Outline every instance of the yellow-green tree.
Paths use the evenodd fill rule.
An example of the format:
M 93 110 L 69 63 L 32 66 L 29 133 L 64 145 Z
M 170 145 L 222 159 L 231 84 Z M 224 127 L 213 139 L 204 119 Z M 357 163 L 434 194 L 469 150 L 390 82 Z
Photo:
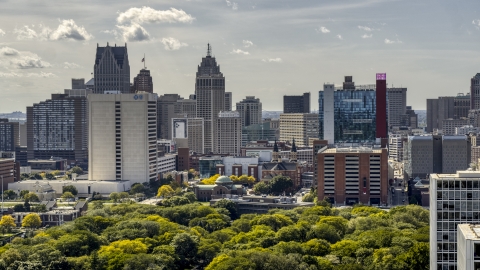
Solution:
M 11 232 L 11 229 L 16 226 L 14 218 L 9 215 L 5 215 L 1 218 L 0 222 L 0 226 L 2 229 L 2 231 Z
M 37 228 L 41 226 L 42 222 L 39 215 L 34 213 L 32 213 L 27 215 L 23 218 L 22 225 L 23 227 L 32 228 Z
M 205 180 L 200 181 L 200 184 L 209 185 L 214 185 L 216 180 L 220 177 L 220 174 L 216 174 L 214 175 L 209 178 L 203 179 Z
M 170 197 L 174 195 L 175 193 L 171 186 L 167 185 L 162 185 L 158 190 L 157 197 Z
M 235 175 L 231 175 L 229 178 L 231 179 L 234 184 L 240 183 L 239 182 L 239 178 Z

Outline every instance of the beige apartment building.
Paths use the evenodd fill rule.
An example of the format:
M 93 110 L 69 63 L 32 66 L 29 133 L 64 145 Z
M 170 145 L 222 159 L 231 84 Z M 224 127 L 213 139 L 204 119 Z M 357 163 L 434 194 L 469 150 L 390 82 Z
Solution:
M 214 145 L 214 154 L 228 154 L 234 156 L 240 155 L 241 142 L 242 136 L 242 130 L 241 126 L 242 124 L 240 114 L 236 111 L 225 111 L 219 113 L 216 122 L 216 131 Z
M 280 130 L 280 141 L 292 141 L 294 138 L 296 143 L 299 146 L 309 146 L 309 138 L 318 138 L 319 132 L 319 118 L 318 114 L 312 113 L 293 113 L 291 114 L 280 114 L 280 122 L 279 126 Z

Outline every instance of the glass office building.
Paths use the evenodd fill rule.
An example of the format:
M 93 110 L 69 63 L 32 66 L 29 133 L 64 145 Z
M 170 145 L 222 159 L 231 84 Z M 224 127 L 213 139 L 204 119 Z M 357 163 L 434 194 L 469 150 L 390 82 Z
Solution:
M 201 157 L 199 160 L 199 170 L 200 178 L 202 179 L 204 178 L 208 178 L 216 174 L 216 165 L 218 164 L 222 164 L 222 158 L 218 156 L 219 157 Z
M 334 90 L 331 88 L 333 95 L 325 94 L 325 91 L 319 91 L 319 138 L 325 138 L 326 133 L 330 127 L 325 127 L 324 122 L 325 118 L 331 117 L 334 119 L 333 124 L 333 134 L 335 143 L 374 143 L 376 138 L 376 93 L 375 89 L 364 89 Z M 333 110 L 324 110 L 324 106 L 333 103 Z

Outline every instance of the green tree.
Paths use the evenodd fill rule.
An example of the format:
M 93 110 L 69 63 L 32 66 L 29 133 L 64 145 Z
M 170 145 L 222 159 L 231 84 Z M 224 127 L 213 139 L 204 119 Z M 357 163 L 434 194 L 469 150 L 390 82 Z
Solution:
M 304 249 L 306 254 L 313 256 L 324 256 L 330 253 L 330 245 L 326 240 L 320 239 L 312 239 L 302 244 L 303 248 Z
M 63 187 L 63 193 L 68 192 L 69 192 L 75 196 L 79 193 L 78 192 L 77 188 L 73 185 L 68 185 Z
M 83 169 L 77 166 L 76 166 L 71 169 L 71 173 L 75 173 L 79 175 L 83 174 Z
M 25 202 L 38 202 L 40 201 L 38 196 L 34 193 L 32 192 L 30 192 L 26 194 L 23 198 L 24 198 Z
M 112 192 L 109 196 L 111 200 L 115 203 L 119 200 L 119 193 L 115 192 Z
M 46 173 L 45 176 L 46 179 L 51 180 L 55 179 L 55 176 L 51 173 Z
M 31 192 L 28 190 L 23 190 L 21 191 L 20 192 L 19 197 L 22 198 L 24 198 L 25 195 Z
M 253 190 L 257 195 L 264 194 L 269 194 L 270 192 L 270 187 L 267 183 L 263 182 L 258 182 L 260 183 L 255 184 L 253 188 Z
M 144 185 L 140 183 L 135 183 L 135 184 L 131 186 L 130 193 L 132 195 L 139 193 L 144 193 L 145 191 L 146 190 Z
M 174 249 L 176 254 L 179 256 L 180 260 L 179 264 L 183 266 L 189 265 L 194 259 L 196 255 L 198 250 L 199 240 L 197 236 L 193 236 L 187 233 L 180 233 L 175 236 L 170 244 Z
M 117 195 L 119 195 L 119 198 L 122 202 L 129 198 L 129 194 L 126 192 L 121 192 Z
M 220 199 L 222 200 L 217 201 L 214 206 L 216 208 L 222 208 L 226 209 L 230 213 L 229 215 L 232 220 L 236 219 L 238 216 L 236 205 L 233 201 L 225 199 Z
M 415 243 L 407 252 L 401 255 L 399 259 L 405 263 L 406 267 L 405 269 L 411 270 L 418 269 L 428 269 L 429 265 L 429 244 L 427 243 Z
M 159 188 L 157 193 L 157 197 L 161 197 L 166 198 L 173 196 L 173 194 L 176 192 L 168 185 L 164 185 Z
M 63 193 L 61 197 L 63 199 L 69 201 L 75 198 L 75 197 L 71 192 L 67 191 Z
M 35 212 L 45 212 L 47 211 L 46 206 L 45 204 L 36 204 L 30 207 L 31 212 L 32 211 Z
M 11 190 L 5 190 L 4 193 L 5 198 L 10 199 L 14 199 L 17 195 L 15 191 Z
M 0 221 L 0 226 L 2 229 L 2 231 L 10 233 L 12 228 L 16 227 L 16 226 L 14 218 L 9 215 L 3 215 Z
M 42 222 L 39 215 L 34 213 L 32 213 L 25 216 L 22 221 L 22 226 L 25 227 L 33 229 L 33 228 L 37 228 L 41 226 Z
M 288 191 L 292 188 L 294 184 L 291 178 L 281 175 L 277 176 L 275 176 L 271 181 L 270 179 L 269 185 L 272 193 L 277 194 L 281 194 Z
M 311 193 L 309 193 L 305 194 L 302 198 L 302 201 L 305 202 L 314 202 L 315 196 L 315 195 Z

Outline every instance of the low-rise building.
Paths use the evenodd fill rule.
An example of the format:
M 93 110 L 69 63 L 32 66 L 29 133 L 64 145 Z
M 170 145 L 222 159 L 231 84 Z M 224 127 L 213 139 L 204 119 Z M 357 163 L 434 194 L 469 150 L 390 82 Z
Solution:
M 306 202 L 297 202 L 297 198 L 293 197 L 275 196 L 245 196 L 241 197 L 233 195 L 235 196 L 226 196 L 210 200 L 210 205 L 213 205 L 217 202 L 222 199 L 228 199 L 234 202 L 237 209 L 238 214 L 263 214 L 267 213 L 270 209 L 278 209 L 289 210 L 298 207 L 310 207 L 314 206 L 314 203 Z
M 459 224 L 457 231 L 457 269 L 469 270 L 473 270 L 480 269 L 480 225 L 468 224 Z
M 221 176 L 215 181 L 215 185 L 194 185 L 193 189 L 196 196 L 199 201 L 209 201 L 216 196 L 218 198 L 222 198 L 223 196 L 232 195 L 242 196 L 247 193 L 246 188 L 241 185 L 234 185 L 232 180 L 226 176 Z

